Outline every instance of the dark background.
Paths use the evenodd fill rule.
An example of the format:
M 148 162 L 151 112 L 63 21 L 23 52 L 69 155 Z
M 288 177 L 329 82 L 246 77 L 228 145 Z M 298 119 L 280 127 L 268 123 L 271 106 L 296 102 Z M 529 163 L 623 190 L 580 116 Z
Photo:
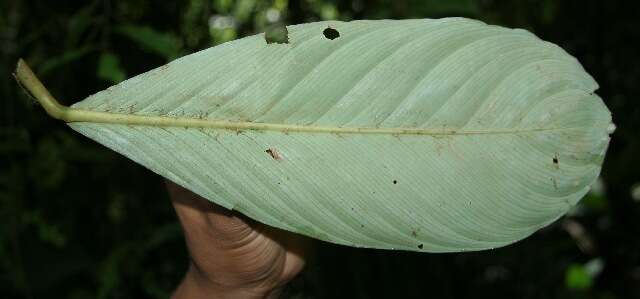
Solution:
M 618 129 L 613 136 L 600 181 L 594 189 L 569 215 L 521 242 L 499 249 L 475 253 L 433 254 L 356 249 L 316 241 L 315 255 L 303 274 L 291 284 L 285 298 L 462 298 L 481 297 L 504 298 L 640 298 L 640 147 L 639 72 L 640 10 L 636 1 L 563 1 L 541 0 L 515 1 L 430 0 L 328 1 L 193 0 L 180 2 L 143 0 L 125 1 L 0 1 L 0 298 L 167 298 L 187 268 L 187 256 L 179 226 L 164 189 L 161 178 L 133 162 L 71 131 L 61 122 L 52 119 L 20 89 L 10 75 L 19 56 L 25 58 L 57 98 L 69 105 L 124 79 L 156 67 L 172 59 L 235 38 L 261 32 L 274 23 L 293 24 L 325 19 L 363 19 L 467 16 L 495 24 L 528 29 L 544 39 L 558 44 L 578 58 L 601 86 L 598 93 L 608 105 Z

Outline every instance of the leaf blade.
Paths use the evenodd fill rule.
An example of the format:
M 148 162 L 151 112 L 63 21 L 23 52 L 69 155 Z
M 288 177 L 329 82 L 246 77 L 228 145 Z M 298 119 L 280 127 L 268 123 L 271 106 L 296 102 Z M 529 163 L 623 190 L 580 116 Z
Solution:
M 585 194 L 598 175 L 607 145 L 611 116 L 599 97 L 592 93 L 598 86 L 571 55 L 523 30 L 510 30 L 462 18 L 434 20 L 326 22 L 289 26 L 289 44 L 267 44 L 263 36 L 248 37 L 181 58 L 165 66 L 133 78 L 74 105 L 66 118 L 72 128 L 222 206 L 236 209 L 261 222 L 328 241 L 354 246 L 438 252 L 487 249 L 505 245 L 523 238 L 560 217 Z M 321 32 L 330 27 L 340 32 L 339 38 L 326 39 Z M 276 159 L 266 150 L 277 150 L 281 159 Z

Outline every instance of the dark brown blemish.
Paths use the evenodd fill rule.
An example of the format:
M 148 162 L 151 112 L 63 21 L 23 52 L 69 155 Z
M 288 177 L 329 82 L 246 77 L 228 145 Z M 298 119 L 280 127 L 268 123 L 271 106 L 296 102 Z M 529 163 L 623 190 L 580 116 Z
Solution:
M 323 34 L 327 39 L 332 40 L 336 39 L 336 38 L 340 37 L 340 34 L 337 30 L 330 27 L 326 27 L 328 28 L 324 29 Z
M 423 249 L 423 244 L 419 244 L 418 247 L 419 249 Z
M 412 229 L 411 234 L 413 237 L 417 237 L 417 233 L 414 229 L 413 231 Z
M 264 151 L 271 156 L 274 160 L 281 160 L 282 158 L 276 149 L 272 148 L 268 148 L 268 149 Z

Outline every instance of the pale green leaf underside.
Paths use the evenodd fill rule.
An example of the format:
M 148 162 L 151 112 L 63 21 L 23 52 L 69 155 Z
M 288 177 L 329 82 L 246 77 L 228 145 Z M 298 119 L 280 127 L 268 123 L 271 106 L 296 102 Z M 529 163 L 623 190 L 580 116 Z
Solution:
M 571 55 L 525 31 L 508 29 L 461 18 L 432 20 L 325 22 L 288 26 L 289 44 L 267 44 L 262 33 L 189 55 L 98 93 L 76 104 L 72 108 L 101 112 L 100 117 L 87 116 L 69 124 L 74 129 L 212 201 L 270 225 L 332 242 L 353 246 L 438 252 L 487 249 L 502 246 L 523 238 L 560 217 L 583 196 L 598 175 L 609 140 L 610 113 L 594 91 L 598 86 Z M 330 41 L 321 34 L 328 26 L 339 31 L 340 37 Z

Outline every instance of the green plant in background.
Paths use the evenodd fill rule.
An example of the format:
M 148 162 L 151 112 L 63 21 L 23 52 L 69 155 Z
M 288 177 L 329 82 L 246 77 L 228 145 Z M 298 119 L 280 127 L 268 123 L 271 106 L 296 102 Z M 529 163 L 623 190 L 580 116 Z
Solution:
M 179 56 L 182 47 L 180 39 L 173 34 L 169 33 L 164 33 L 158 32 L 149 27 L 127 24 L 129 25 L 121 25 L 114 28 L 116 32 L 125 36 L 135 42 L 144 50 L 158 55 L 168 60 L 172 60 Z
M 115 54 L 108 52 L 102 53 L 99 59 L 97 72 L 97 76 L 102 79 L 112 83 L 118 83 L 126 78 L 126 74 L 121 65 L 119 58 Z
M 566 282 L 567 288 L 572 289 L 579 290 L 588 289 L 593 284 L 592 279 L 590 275 L 586 271 L 582 265 L 578 264 L 573 264 L 567 269 L 566 278 Z
M 584 264 L 575 263 L 570 265 L 566 270 L 565 279 L 565 283 L 568 289 L 581 291 L 586 290 L 592 287 L 595 279 L 602 271 L 604 266 L 602 259 L 596 258 Z
M 597 85 L 574 59 L 556 46 L 543 42 L 527 31 L 506 29 L 459 17 L 435 20 L 319 22 L 293 26 L 277 32 L 251 36 L 187 56 L 94 95 L 68 108 L 58 104 L 21 61 L 15 75 L 53 117 L 66 121 L 75 130 L 136 161 L 163 176 L 226 208 L 234 209 L 269 225 L 336 243 L 353 246 L 435 252 L 478 250 L 504 246 L 527 236 L 563 215 L 586 194 L 599 173 L 613 126 L 610 113 L 594 91 Z

